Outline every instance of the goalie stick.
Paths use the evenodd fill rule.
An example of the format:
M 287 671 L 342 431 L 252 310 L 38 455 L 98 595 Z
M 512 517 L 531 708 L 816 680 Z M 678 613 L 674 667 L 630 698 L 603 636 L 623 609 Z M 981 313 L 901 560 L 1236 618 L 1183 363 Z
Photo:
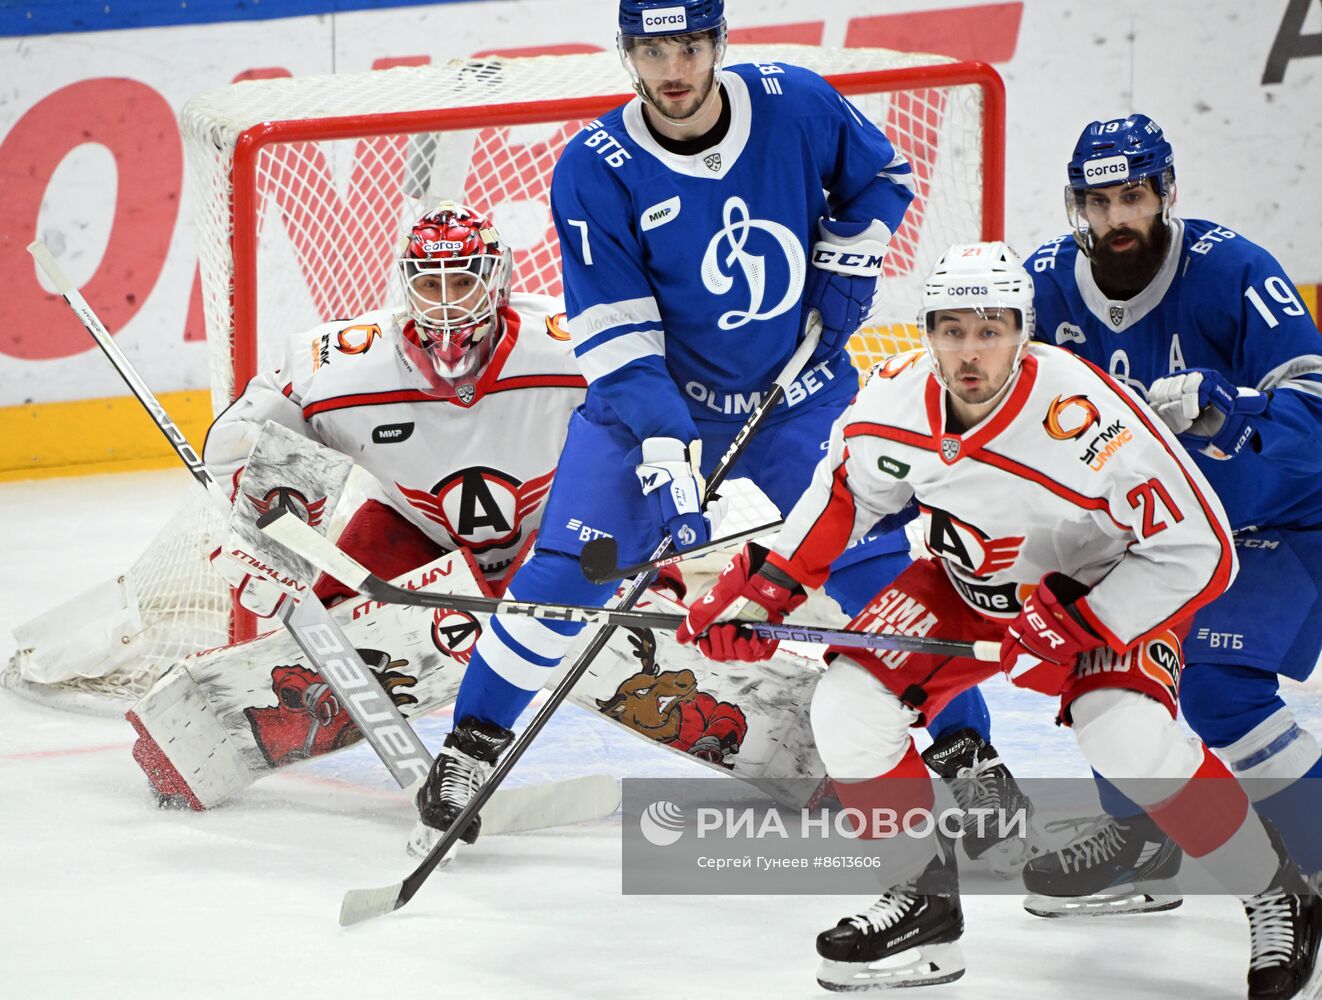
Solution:
M 392 585 L 369 571 L 287 509 L 275 509 L 259 517 L 256 523 L 264 533 L 336 579 L 380 603 L 418 606 L 469 612 L 514 614 L 543 619 L 674 631 L 685 621 L 684 615 L 634 610 L 630 608 L 556 604 L 418 591 Z M 999 643 L 988 641 L 967 642 L 897 634 L 864 632 L 807 625 L 741 621 L 741 625 L 765 639 L 859 648 L 890 650 L 999 661 Z
M 319 672 L 402 789 L 427 776 L 433 758 L 376 677 L 321 603 L 312 597 L 281 612 L 282 622 Z M 91 308 L 41 241 L 34 241 L 26 248 L 80 320 L 179 456 L 196 481 L 223 512 L 231 510 L 229 498 Z M 528 829 L 542 824 L 535 814 L 539 812 L 551 823 L 576 822 L 611 814 L 619 804 L 618 784 L 608 775 L 593 775 L 579 780 L 553 783 L 573 792 L 557 809 L 548 807 L 546 795 L 523 789 L 512 790 L 509 803 L 500 803 L 501 825 L 508 829 Z
M 674 554 L 624 567 L 617 566 L 618 550 L 616 539 L 606 536 L 591 540 L 584 545 L 580 555 L 580 565 L 585 578 L 591 582 L 599 584 L 635 576 L 645 571 L 653 573 L 662 568 L 692 558 L 704 555 L 730 545 L 758 538 L 775 530 L 783 524 L 783 520 L 777 520 L 688 549 L 681 553 Z

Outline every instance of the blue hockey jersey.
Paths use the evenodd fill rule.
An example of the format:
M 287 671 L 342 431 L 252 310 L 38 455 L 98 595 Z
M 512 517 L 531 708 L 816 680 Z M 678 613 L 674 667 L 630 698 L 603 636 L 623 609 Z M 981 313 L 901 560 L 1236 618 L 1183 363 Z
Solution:
M 1057 238 L 1040 247 L 1026 264 L 1035 281 L 1036 339 L 1074 351 L 1142 394 L 1154 380 L 1188 368 L 1214 368 L 1235 384 L 1270 394 L 1267 411 L 1251 419 L 1258 439 L 1233 458 L 1218 460 L 1197 452 L 1192 456 L 1218 493 L 1236 530 L 1252 527 L 1322 527 L 1322 355 L 1322 337 L 1280 264 L 1267 251 L 1227 228 L 1206 220 L 1175 220 L 1167 258 L 1150 286 L 1129 300 L 1111 300 L 1097 287 L 1088 261 L 1070 235 Z
M 692 156 L 663 149 L 648 131 L 638 98 L 590 123 L 567 146 L 554 172 L 551 201 L 563 259 L 565 298 L 573 347 L 589 385 L 588 406 L 606 404 L 638 437 L 667 436 L 687 441 L 696 438 L 695 420 L 742 423 L 790 356 L 804 329 L 803 287 L 821 216 L 863 224 L 878 220 L 895 232 L 913 195 L 911 169 L 883 134 L 816 73 L 784 64 L 747 64 L 725 68 L 720 77 L 730 109 L 729 130 L 720 142 Z M 858 390 L 857 376 L 845 350 L 821 348 L 787 395 L 787 404 L 849 398 Z

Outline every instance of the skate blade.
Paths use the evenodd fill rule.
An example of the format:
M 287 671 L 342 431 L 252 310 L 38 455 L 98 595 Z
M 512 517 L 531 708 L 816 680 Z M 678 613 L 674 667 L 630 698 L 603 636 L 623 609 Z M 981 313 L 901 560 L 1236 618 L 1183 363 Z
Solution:
M 1072 917 L 1099 917 L 1168 911 L 1182 906 L 1183 896 L 1176 894 L 1149 893 L 1135 890 L 1126 892 L 1123 887 L 1119 887 L 1115 892 L 1074 897 L 1060 897 L 1029 894 L 1023 902 L 1024 909 L 1032 915 L 1047 918 Z
M 838 992 L 888 989 L 943 984 L 959 979 L 965 973 L 965 963 L 958 943 L 953 942 L 945 944 L 933 944 L 907 950 L 877 961 L 852 963 L 823 959 L 817 973 L 817 982 L 825 989 Z
M 419 821 L 415 826 L 405 847 L 405 853 L 411 859 L 417 862 L 421 862 L 427 858 L 431 850 L 441 838 L 442 832 L 427 826 Z M 448 866 L 454 859 L 458 842 L 455 843 L 436 867 L 440 868 Z

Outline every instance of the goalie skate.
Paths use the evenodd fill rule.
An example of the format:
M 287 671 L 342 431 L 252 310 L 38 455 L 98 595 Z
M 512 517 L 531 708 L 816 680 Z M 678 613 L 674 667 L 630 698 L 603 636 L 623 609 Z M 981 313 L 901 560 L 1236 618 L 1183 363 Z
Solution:
M 964 975 L 965 966 L 958 940 L 964 933 L 953 851 L 946 844 L 917 880 L 891 888 L 864 912 L 841 919 L 836 926 L 818 934 L 816 948 L 822 959 L 816 979 L 823 988 L 833 991 L 859 991 L 942 984 L 953 981 Z
M 1107 816 L 1099 817 L 1090 828 L 1060 850 L 1031 860 L 1023 870 L 1023 881 L 1030 894 L 1023 903 L 1028 912 L 1041 917 L 1104 916 L 1172 910 L 1183 903 L 1182 895 L 1156 892 L 1151 883 L 1174 878 L 1180 870 L 1184 852 L 1145 815 L 1122 820 Z

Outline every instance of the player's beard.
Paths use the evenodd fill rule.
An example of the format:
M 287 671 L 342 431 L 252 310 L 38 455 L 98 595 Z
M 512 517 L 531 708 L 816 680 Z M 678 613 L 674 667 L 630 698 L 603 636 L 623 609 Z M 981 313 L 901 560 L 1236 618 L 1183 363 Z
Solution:
M 1155 277 L 1165 259 L 1171 238 L 1169 226 L 1159 217 L 1155 217 L 1146 231 L 1129 227 L 1113 229 L 1095 243 L 1089 255 L 1093 276 L 1101 291 L 1112 299 L 1129 299 L 1147 287 Z M 1134 238 L 1134 245 L 1123 251 L 1114 250 L 1114 240 L 1123 236 Z
M 676 102 L 667 99 L 661 92 L 670 81 L 663 81 L 658 85 L 643 84 L 653 109 L 674 123 L 687 123 L 702 110 L 708 101 L 715 86 L 715 73 L 708 75 L 706 83 L 699 92 L 690 94 Z

